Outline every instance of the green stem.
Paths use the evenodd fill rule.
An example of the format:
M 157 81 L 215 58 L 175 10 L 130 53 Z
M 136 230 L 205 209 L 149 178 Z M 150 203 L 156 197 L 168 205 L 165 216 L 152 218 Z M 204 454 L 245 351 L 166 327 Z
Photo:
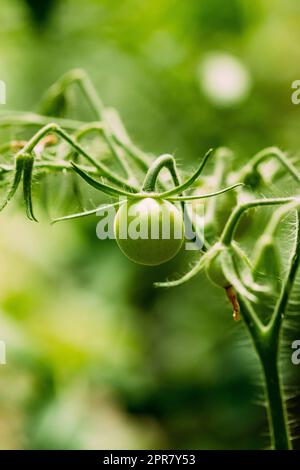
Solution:
M 179 179 L 176 167 L 176 163 L 174 157 L 171 155 L 167 154 L 159 157 L 155 160 L 149 169 L 147 173 L 143 184 L 142 191 L 147 192 L 154 192 L 156 185 L 157 179 L 160 173 L 163 168 L 167 168 L 171 175 L 175 185 L 178 187 L 180 183 L 179 184 Z M 162 198 L 165 193 L 162 193 L 161 196 Z
M 45 101 L 51 102 L 52 99 L 62 94 L 64 94 L 67 89 L 74 84 L 77 84 L 90 106 L 97 120 L 104 122 L 104 106 L 91 80 L 84 70 L 78 69 L 74 69 L 66 74 L 50 88 Z M 102 123 L 99 129 L 101 132 L 106 143 L 115 159 L 116 159 L 127 176 L 131 175 L 131 170 L 126 161 L 119 152 L 109 131 L 105 125 L 105 123 Z
M 230 245 L 231 242 L 234 236 L 235 231 L 240 220 L 245 211 L 249 210 L 249 209 L 261 206 L 268 206 L 286 204 L 293 202 L 297 202 L 300 198 L 292 197 L 286 197 L 284 198 L 257 199 L 240 205 L 232 212 L 227 222 L 221 235 L 221 242 L 225 245 Z
M 113 138 L 116 142 L 132 159 L 142 171 L 147 171 L 149 167 L 153 162 L 152 158 L 151 158 L 132 143 L 122 141 L 117 135 L 113 135 Z
M 27 143 L 23 148 L 17 155 L 22 155 L 26 153 L 31 153 L 34 149 L 38 142 L 48 134 L 52 132 L 58 135 L 66 141 L 80 154 L 100 171 L 102 175 L 106 177 L 110 181 L 115 184 L 120 185 L 127 190 L 132 191 L 136 191 L 138 189 L 131 185 L 125 180 L 114 173 L 102 163 L 96 161 L 68 134 L 56 124 L 52 123 L 39 130 Z
M 83 93 L 86 97 L 97 119 L 103 123 L 101 130 L 103 137 L 106 143 L 112 154 L 118 162 L 126 175 L 132 177 L 133 175 L 131 169 L 126 160 L 119 152 L 119 150 L 114 141 L 113 136 L 105 122 L 105 109 L 103 103 L 98 94 L 98 93 L 88 75 L 84 71 L 80 70 L 76 71 L 75 69 L 73 77 L 71 75 L 70 83 L 76 80 Z
M 226 182 L 226 173 L 229 168 L 233 158 L 233 155 L 231 150 L 225 147 L 219 147 L 215 152 L 214 161 L 215 159 L 215 164 L 213 174 L 214 190 L 219 190 Z M 216 198 L 212 198 L 208 203 L 206 211 L 206 224 L 212 227 L 216 230 L 217 222 L 215 216 L 218 202 Z
M 209 158 L 213 151 L 213 149 L 209 149 L 207 153 L 204 156 L 198 168 L 197 169 L 188 180 L 172 189 L 164 192 L 160 196 L 164 198 L 171 196 L 181 193 L 186 190 L 198 179 L 202 172 Z M 173 160 L 175 159 L 172 156 Z
M 300 231 L 299 214 L 297 211 L 297 232 L 289 264 L 288 272 L 284 281 L 279 299 L 274 309 L 270 322 L 265 327 L 258 323 L 258 317 L 250 304 L 243 299 L 239 299 L 241 304 L 241 310 L 244 320 L 257 352 L 262 366 L 264 378 L 268 417 L 271 434 L 272 447 L 277 450 L 287 450 L 291 449 L 291 445 L 288 426 L 287 412 L 283 397 L 283 389 L 279 371 L 278 360 L 282 327 L 282 323 L 285 316 L 290 296 L 296 277 L 299 266 L 300 258 Z M 278 213 L 282 216 L 282 210 Z M 296 208 L 292 205 L 291 210 Z
M 82 127 L 83 128 L 78 129 L 75 135 L 77 141 L 84 137 L 88 134 L 92 132 L 98 132 L 102 136 L 103 136 L 110 151 L 125 173 L 127 177 L 130 177 L 132 181 L 136 181 L 135 176 L 127 162 L 127 160 L 120 155 L 112 137 L 109 134 L 103 123 L 99 122 L 87 124 Z
M 265 149 L 261 151 L 255 156 L 254 157 L 251 163 L 252 167 L 255 169 L 266 159 L 271 156 L 275 157 L 282 165 L 293 177 L 299 184 L 300 182 L 300 175 L 296 168 L 291 164 L 283 152 L 279 149 L 275 147 L 271 147 Z
M 300 174 L 293 164 L 289 161 L 285 154 L 279 149 L 275 147 L 269 147 L 262 150 L 256 154 L 244 168 L 241 172 L 237 173 L 237 178 L 240 182 L 240 180 L 253 172 L 253 170 L 257 170 L 259 166 L 262 162 L 270 157 L 276 158 L 280 163 L 295 180 L 300 184 Z
M 278 365 L 278 360 L 280 332 L 281 331 L 262 326 L 256 314 L 249 303 L 239 296 L 239 301 L 243 318 L 246 326 L 251 337 L 261 365 L 263 373 L 268 419 L 271 436 L 271 440 L 272 448 L 278 450 L 286 450 L 291 449 L 290 439 L 289 434 L 286 408 L 284 403 L 282 385 Z
M 283 398 L 283 393 L 281 380 L 279 372 L 278 361 L 278 341 L 276 346 L 270 350 L 267 354 L 261 354 L 260 358 L 262 365 L 265 383 L 265 391 L 268 405 L 267 409 L 268 415 L 269 425 L 271 433 L 271 438 L 272 448 L 278 450 L 291 450 L 291 443 L 289 433 L 286 407 Z
M 0 128 L 3 128 L 12 126 L 33 127 L 37 127 L 44 126 L 51 123 L 55 122 L 63 128 L 70 130 L 75 130 L 84 125 L 83 121 L 74 120 L 49 116 L 45 116 L 34 113 L 15 112 L 11 113 L 6 111 L 5 114 L 0 113 Z
M 296 222 L 297 230 L 293 252 L 292 252 L 287 275 L 285 279 L 282 287 L 281 294 L 276 305 L 271 319 L 268 327 L 271 331 L 276 333 L 279 335 L 283 319 L 284 319 L 290 296 L 296 277 L 298 271 L 300 260 L 300 215 L 298 210 L 297 212 L 297 218 Z
M 63 160 L 51 161 L 34 161 L 34 168 L 37 170 L 53 172 L 60 172 L 64 171 L 69 172 L 73 172 L 72 164 Z M 88 173 L 94 175 L 99 176 L 99 171 L 95 168 L 90 166 L 82 165 L 78 165 L 79 168 Z M 0 164 L 0 173 L 9 173 L 15 170 L 15 166 L 10 164 Z
M 279 278 L 281 262 L 278 251 L 277 251 L 275 239 L 277 231 L 283 218 L 294 209 L 298 209 L 300 202 L 298 201 L 290 204 L 286 204 L 276 210 L 273 214 L 266 228 L 255 244 L 253 252 L 253 271 L 259 271 L 260 267 L 265 264 L 268 269 L 268 272 L 273 274 L 275 278 Z
M 97 120 L 104 123 L 102 131 L 104 139 L 105 140 L 113 155 L 121 166 L 124 172 L 132 177 L 132 171 L 125 158 L 119 152 L 121 149 L 124 150 L 123 142 L 119 144 L 120 149 L 116 146 L 117 140 L 115 134 L 109 125 L 105 127 L 105 123 L 110 120 L 105 119 L 107 114 L 103 103 L 99 96 L 97 91 L 89 77 L 85 71 L 81 69 L 75 69 L 68 72 L 49 88 L 41 104 L 46 110 L 51 108 L 52 103 L 60 96 L 64 94 L 68 88 L 76 83 L 89 104 Z M 149 165 L 147 163 L 142 152 L 134 147 L 130 142 L 125 150 L 127 155 L 130 154 L 136 161 L 142 169 L 147 170 Z
M 192 201 L 204 199 L 209 198 L 223 194 L 234 189 L 243 185 L 242 183 L 238 183 L 233 185 L 219 190 L 211 193 L 201 194 L 202 195 L 188 196 L 183 196 L 165 197 L 162 195 L 159 196 L 162 197 L 170 201 L 175 201 L 173 202 L 180 201 Z

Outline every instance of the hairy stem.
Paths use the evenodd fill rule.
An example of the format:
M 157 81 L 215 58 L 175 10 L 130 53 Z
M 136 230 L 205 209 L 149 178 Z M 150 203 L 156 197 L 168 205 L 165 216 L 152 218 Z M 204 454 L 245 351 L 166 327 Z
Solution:
M 264 149 L 255 155 L 250 163 L 250 164 L 253 169 L 257 169 L 260 164 L 266 159 L 270 157 L 276 158 L 281 164 L 291 175 L 299 184 L 300 182 L 300 174 L 296 168 L 290 163 L 288 159 L 283 152 L 279 149 L 275 147 L 271 147 Z
M 291 444 L 288 427 L 287 412 L 283 397 L 283 392 L 278 363 L 278 358 L 279 340 L 276 344 L 268 353 L 261 353 L 260 358 L 262 365 L 265 383 L 265 391 L 267 402 L 267 408 L 270 431 L 271 431 L 271 440 L 272 448 L 278 450 L 291 450 Z
M 279 346 L 280 340 L 279 332 L 270 331 L 257 323 L 257 316 L 249 303 L 240 298 L 239 301 L 241 308 L 241 313 L 248 331 L 251 337 L 261 365 L 264 381 L 266 403 L 272 448 L 278 450 L 286 450 L 291 449 L 290 439 L 289 435 L 286 409 L 283 397 L 283 393 L 281 380 L 279 372 L 278 360 Z
M 74 69 L 66 74 L 51 87 L 45 97 L 44 101 L 50 103 L 58 96 L 65 94 L 66 90 L 74 84 L 77 84 L 92 110 L 97 120 L 99 120 L 100 124 L 99 130 L 100 130 L 106 143 L 112 154 L 123 170 L 126 176 L 132 176 L 131 170 L 125 158 L 120 153 L 109 130 L 104 121 L 104 106 L 102 101 L 100 98 L 98 93 L 89 77 L 84 70 L 78 69 Z
M 106 177 L 110 181 L 115 184 L 123 186 L 126 189 L 130 191 L 136 191 L 136 188 L 131 185 L 125 180 L 114 173 L 108 168 L 103 164 L 94 160 L 73 138 L 55 123 L 51 123 L 44 127 L 39 131 L 32 137 L 18 154 L 19 155 L 32 152 L 37 144 L 48 134 L 52 132 L 58 135 L 71 145 L 72 149 L 73 148 L 100 171 L 102 175 Z
M 293 197 L 285 197 L 281 198 L 257 199 L 240 205 L 232 212 L 225 226 L 221 236 L 221 242 L 226 245 L 230 244 L 234 236 L 235 231 L 240 220 L 245 211 L 249 210 L 249 209 L 261 206 L 266 206 L 279 205 L 286 204 L 299 201 L 299 198 Z
M 278 360 L 282 327 L 282 323 L 285 316 L 291 291 L 295 280 L 300 260 L 300 231 L 299 214 L 297 211 L 297 232 L 292 253 L 290 258 L 288 272 L 283 284 L 281 294 L 275 307 L 269 324 L 265 326 L 256 327 L 255 323 L 257 316 L 250 304 L 249 304 L 241 298 L 242 312 L 247 328 L 252 339 L 260 360 L 264 377 L 268 417 L 271 434 L 272 449 L 281 450 L 287 450 L 291 449 L 291 443 L 289 433 L 286 407 L 284 402 L 282 385 L 279 370 Z
M 202 172 L 209 158 L 213 151 L 213 149 L 209 149 L 207 153 L 206 153 L 199 166 L 197 169 L 188 180 L 181 184 L 170 190 L 166 191 L 161 195 L 163 198 L 175 195 L 181 193 L 186 190 L 198 179 Z
M 147 173 L 143 184 L 142 191 L 147 192 L 154 192 L 156 185 L 157 179 L 159 175 L 163 168 L 167 168 L 171 175 L 174 182 L 175 186 L 179 187 L 179 178 L 174 157 L 171 155 L 167 154 L 159 157 L 155 160 L 149 169 Z
M 76 140 L 78 141 L 85 136 L 90 133 L 94 132 L 98 132 L 104 139 L 111 153 L 116 160 L 120 165 L 127 177 L 136 183 L 136 179 L 134 173 L 131 169 L 126 159 L 121 155 L 121 151 L 123 154 L 123 150 L 118 148 L 115 143 L 113 138 L 109 134 L 104 124 L 100 122 L 95 123 L 87 124 L 77 130 L 76 134 Z
M 284 320 L 289 299 L 296 277 L 299 266 L 300 260 L 300 223 L 299 216 L 300 218 L 299 211 L 297 213 L 296 227 L 297 227 L 296 235 L 293 252 L 292 251 L 290 262 L 289 269 L 285 280 L 283 284 L 281 294 L 275 307 L 269 326 L 270 331 L 274 332 L 274 334 L 280 334 L 283 318 Z

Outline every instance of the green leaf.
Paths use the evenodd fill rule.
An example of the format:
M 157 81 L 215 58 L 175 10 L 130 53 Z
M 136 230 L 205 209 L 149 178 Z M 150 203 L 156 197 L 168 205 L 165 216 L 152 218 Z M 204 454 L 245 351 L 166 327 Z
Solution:
M 23 158 L 23 190 L 24 200 L 27 216 L 29 219 L 38 222 L 33 212 L 32 199 L 32 177 L 34 161 L 34 157 L 30 155 L 25 155 Z
M 131 193 L 127 191 L 120 189 L 118 189 L 103 183 L 94 179 L 87 173 L 81 169 L 73 162 L 71 162 L 71 166 L 72 165 L 75 172 L 89 184 L 93 187 L 111 196 L 116 197 L 122 196 L 131 197 L 135 197 L 137 193 Z
M 23 170 L 24 166 L 24 161 L 23 156 L 17 156 L 15 160 L 15 165 L 14 176 L 12 182 L 4 200 L 0 206 L 0 211 L 4 209 L 4 208 L 12 198 L 16 192 L 22 177 Z

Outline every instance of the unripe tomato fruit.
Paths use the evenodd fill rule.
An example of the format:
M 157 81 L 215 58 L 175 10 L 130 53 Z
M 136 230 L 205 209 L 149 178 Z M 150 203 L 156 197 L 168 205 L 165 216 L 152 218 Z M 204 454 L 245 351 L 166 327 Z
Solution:
M 212 283 L 219 287 L 227 288 L 230 284 L 224 275 L 220 260 L 220 252 L 221 251 L 217 250 L 216 251 L 213 255 L 209 261 L 208 265 L 206 267 L 206 272 L 207 276 Z
M 126 256 L 133 261 L 139 264 L 152 266 L 159 265 L 168 261 L 174 257 L 179 251 L 183 243 L 184 237 L 184 225 L 182 216 L 179 210 L 169 201 L 148 197 L 138 200 L 130 200 L 125 202 L 119 209 L 116 215 L 114 223 L 114 234 L 119 247 Z

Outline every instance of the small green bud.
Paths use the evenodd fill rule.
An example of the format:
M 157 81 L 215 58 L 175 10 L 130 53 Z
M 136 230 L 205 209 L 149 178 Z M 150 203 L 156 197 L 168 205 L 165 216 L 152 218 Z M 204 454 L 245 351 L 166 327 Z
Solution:
M 226 288 L 230 286 L 230 284 L 226 278 L 224 274 L 223 269 L 221 264 L 220 255 L 222 251 L 222 247 L 215 250 L 208 262 L 205 270 L 207 276 L 212 283 L 217 286 L 220 287 Z

